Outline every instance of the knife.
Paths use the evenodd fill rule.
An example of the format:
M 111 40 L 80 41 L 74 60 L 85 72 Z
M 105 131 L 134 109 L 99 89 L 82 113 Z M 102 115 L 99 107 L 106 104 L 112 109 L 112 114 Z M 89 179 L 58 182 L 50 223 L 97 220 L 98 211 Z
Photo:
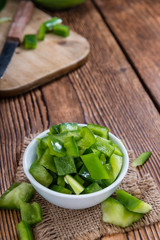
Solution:
M 2 78 L 12 57 L 17 46 L 21 43 L 23 31 L 25 27 L 31 18 L 33 13 L 34 8 L 34 4 L 30 1 L 21 1 L 19 5 L 18 9 L 15 15 L 13 23 L 12 23 L 8 34 L 7 39 L 2 50 L 0 57 L 0 78 Z

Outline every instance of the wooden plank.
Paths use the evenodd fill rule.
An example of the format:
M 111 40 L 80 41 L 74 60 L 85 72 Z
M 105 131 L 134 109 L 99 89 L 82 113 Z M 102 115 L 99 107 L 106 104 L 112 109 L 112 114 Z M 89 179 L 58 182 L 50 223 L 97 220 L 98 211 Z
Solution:
M 1 176 L 0 181 L 0 188 L 2 193 L 14 180 L 14 176 L 18 162 L 17 157 L 19 154 L 24 137 L 26 135 L 47 129 L 50 125 L 62 122 L 70 122 L 75 121 L 81 123 L 91 122 L 108 126 L 113 133 L 124 140 L 128 148 L 132 148 L 137 155 L 143 151 L 148 150 L 152 150 L 153 154 L 149 161 L 143 167 L 139 168 L 139 174 L 142 175 L 147 172 L 150 172 L 159 186 L 159 182 L 160 164 L 158 160 L 160 141 L 160 127 L 159 114 L 151 101 L 133 70 L 123 54 L 121 50 L 100 16 L 90 1 L 79 7 L 76 12 L 74 8 L 64 12 L 58 13 L 72 29 L 83 35 L 89 40 L 91 47 L 91 55 L 86 65 L 64 77 L 56 81 L 21 96 L 17 97 L 0 100 L 0 162 L 1 166 L 0 171 Z M 20 220 L 20 216 L 14 212 L 0 211 L 0 219 L 2 226 L 0 229 L 0 239 L 5 240 L 18 239 L 16 234 L 15 225 Z M 158 225 L 152 228 L 139 230 L 124 235 L 120 235 L 119 239 L 126 240 L 141 239 L 146 240 L 148 236 L 160 236 L 160 230 Z M 110 239 L 117 239 L 113 237 Z
M 160 83 L 159 79 L 160 73 L 160 33 L 160 2 L 157 0 L 132 0 L 128 1 L 122 0 L 94 0 L 99 9 L 102 14 L 126 53 L 131 61 L 137 72 L 141 77 L 147 90 L 150 94 L 155 102 L 160 111 Z
M 20 94 L 46 83 L 76 68 L 85 62 L 88 56 L 90 47 L 88 41 L 83 37 L 72 31 L 70 31 L 70 35 L 66 38 L 54 35 L 55 34 L 46 34 L 45 41 L 39 41 L 36 49 L 32 50 L 25 50 L 23 44 L 16 48 L 15 52 L 11 61 L 3 77 L 0 81 L 0 97 L 8 96 L 12 96 Z M 36 8 L 35 8 L 33 16 L 30 22 L 26 27 L 23 36 L 26 34 L 37 34 L 39 28 L 41 24 L 51 18 L 49 15 Z M 0 17 L 3 16 L 13 16 L 19 4 L 19 0 L 13 1 L 9 0 L 7 4 L 3 11 L 0 13 Z M 10 25 L 9 23 L 5 23 L 1 25 L 0 46 L 0 50 L 1 50 L 6 39 Z

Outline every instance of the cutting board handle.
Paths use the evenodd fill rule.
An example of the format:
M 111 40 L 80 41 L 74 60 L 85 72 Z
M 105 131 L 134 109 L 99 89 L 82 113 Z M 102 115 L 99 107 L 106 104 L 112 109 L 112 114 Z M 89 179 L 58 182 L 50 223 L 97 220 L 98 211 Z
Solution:
M 33 13 L 34 8 L 34 4 L 30 1 L 21 1 L 19 5 L 18 9 L 15 15 L 13 23 L 12 23 L 8 34 L 8 38 L 11 39 L 15 39 L 21 42 L 22 38 L 22 34 L 25 27 L 31 18 Z

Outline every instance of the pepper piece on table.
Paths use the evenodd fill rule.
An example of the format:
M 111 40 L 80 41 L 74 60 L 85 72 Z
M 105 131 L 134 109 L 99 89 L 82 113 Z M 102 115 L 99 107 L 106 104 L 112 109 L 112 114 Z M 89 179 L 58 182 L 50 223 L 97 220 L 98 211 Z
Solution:
M 29 170 L 29 171 L 31 174 L 35 179 L 37 181 L 41 184 L 45 186 L 46 187 L 47 187 L 52 183 L 53 179 L 53 178 L 49 173 L 40 163 L 37 159 L 32 163 L 32 164 Z
M 58 24 L 60 25 L 57 25 L 53 26 L 53 33 L 56 35 L 64 37 L 68 37 L 70 33 L 70 31 L 69 26 Z
M 91 154 L 82 155 L 81 158 L 84 163 L 90 174 L 93 179 L 108 179 L 109 177 L 107 172 L 105 168 L 101 162 L 97 154 L 93 153 L 89 153 Z
M 140 200 L 137 198 L 122 190 L 117 190 L 116 192 L 117 200 L 123 204 L 127 209 L 133 212 L 141 213 L 145 213 L 149 212 L 152 208 L 151 205 L 148 204 L 141 200 Z
M 93 124 L 87 124 L 87 126 L 94 134 L 106 139 L 109 139 L 109 129 L 105 127 Z
M 69 184 L 75 193 L 77 195 L 78 195 L 83 192 L 84 188 L 79 182 L 70 175 L 66 175 L 65 178 L 65 182 L 66 180 L 67 184 Z
M 123 228 L 127 227 L 131 225 L 135 222 L 142 218 L 144 214 L 131 212 L 125 208 L 120 202 L 110 197 L 107 199 L 101 204 L 103 216 L 103 221 L 109 223 L 119 226 Z
M 59 176 L 63 176 L 67 174 L 75 173 L 77 172 L 73 157 L 70 157 L 66 156 L 68 157 L 63 157 L 59 158 L 55 157 L 54 160 L 57 172 L 57 173 Z
M 149 152 L 144 152 L 140 154 L 138 158 L 135 159 L 132 163 L 132 167 L 140 166 L 144 164 L 148 159 L 151 155 L 153 153 Z
M 30 225 L 29 225 L 23 221 L 20 222 L 20 223 L 16 225 L 16 228 L 18 232 L 20 239 L 21 240 L 33 240 L 33 238 L 31 229 Z
M 35 193 L 35 191 L 31 184 L 23 182 L 21 183 L 13 183 L 9 189 L 0 197 L 0 208 L 7 209 L 20 209 L 20 205 L 22 201 L 27 202 L 29 202 L 33 197 Z
M 64 141 L 64 146 L 66 150 L 66 152 L 68 156 L 77 157 L 79 156 L 79 150 L 75 140 L 73 136 L 69 137 Z
M 62 19 L 61 19 L 57 17 L 53 17 L 53 18 L 45 22 L 44 23 L 46 30 L 46 32 L 49 32 L 53 30 L 53 26 L 54 26 L 58 24 L 62 23 Z
M 24 46 L 24 48 L 27 49 L 36 49 L 37 45 L 37 38 L 35 34 L 28 34 L 24 36 L 24 42 L 23 40 Z
M 45 38 L 46 28 L 44 23 L 42 24 L 41 25 L 38 31 L 37 38 L 39 41 L 43 41 Z
M 30 225 L 34 225 L 42 221 L 42 210 L 40 205 L 36 202 L 34 202 L 31 204 L 23 202 L 20 205 L 21 216 L 22 220 L 23 221 L 28 224 Z

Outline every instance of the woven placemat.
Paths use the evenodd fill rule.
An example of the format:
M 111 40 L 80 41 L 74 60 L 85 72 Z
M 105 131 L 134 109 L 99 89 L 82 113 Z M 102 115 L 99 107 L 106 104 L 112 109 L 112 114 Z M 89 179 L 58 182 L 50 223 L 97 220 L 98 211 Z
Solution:
M 155 223 L 160 221 L 160 194 L 158 190 L 152 177 L 148 174 L 144 175 L 140 180 L 137 176 L 136 169 L 130 166 L 128 172 L 126 176 L 121 184 L 119 188 L 122 189 L 152 205 L 153 210 L 136 223 L 131 226 L 124 229 L 119 227 L 108 224 L 102 222 L 102 217 L 101 206 L 100 204 L 90 208 L 82 210 L 70 210 L 61 208 L 51 204 L 44 199 L 43 199 L 37 192 L 33 201 L 37 201 L 42 207 L 43 215 L 43 221 L 35 227 L 34 231 L 37 239 L 42 240 L 52 240 L 56 239 L 65 240 L 92 240 L 100 238 L 102 236 L 104 236 L 126 232 L 145 226 Z M 19 162 L 19 166 L 17 170 L 16 177 L 16 181 L 27 181 L 26 177 L 23 170 L 22 161 L 23 153 L 29 143 L 36 135 L 31 135 L 30 138 L 25 138 L 22 150 L 21 158 Z M 130 164 L 135 157 L 133 151 L 128 151 L 130 160 Z

